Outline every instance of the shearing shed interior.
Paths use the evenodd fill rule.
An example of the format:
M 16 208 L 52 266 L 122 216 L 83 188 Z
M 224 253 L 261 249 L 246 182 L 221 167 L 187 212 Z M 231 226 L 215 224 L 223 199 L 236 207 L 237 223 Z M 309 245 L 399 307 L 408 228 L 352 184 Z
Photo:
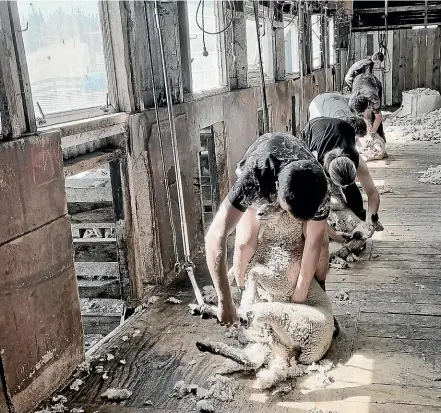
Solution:
M 441 1 L 275 0 L 266 1 L 176 0 L 3 0 L 0 9 L 0 413 L 184 413 L 189 412 L 246 413 L 430 413 L 441 412 L 441 285 L 438 280 L 441 264 L 440 208 L 441 192 Z M 342 157 L 352 174 L 348 183 L 334 173 Z M 362 213 L 353 209 L 348 188 L 356 191 Z M 305 165 L 304 181 L 287 173 Z M 318 219 L 319 200 L 327 212 Z M 247 230 L 250 238 L 240 243 Z

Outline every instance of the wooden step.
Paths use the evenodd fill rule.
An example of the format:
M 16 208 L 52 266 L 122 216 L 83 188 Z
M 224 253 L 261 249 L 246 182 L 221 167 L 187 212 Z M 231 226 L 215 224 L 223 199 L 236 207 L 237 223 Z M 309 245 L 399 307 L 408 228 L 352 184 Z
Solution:
M 74 238 L 73 241 L 74 244 L 102 244 L 100 245 L 109 244 L 115 244 L 116 242 L 116 238 Z
M 124 303 L 122 300 L 114 299 L 81 299 L 81 303 L 83 326 L 85 334 L 100 334 L 107 335 L 121 324 L 124 320 Z
M 100 236 L 103 237 L 106 235 L 104 231 L 109 230 L 115 229 L 115 224 L 105 223 L 81 223 L 79 224 L 71 224 L 71 228 L 72 236 L 75 239 L 79 238 L 86 239 L 91 239 L 85 237 L 81 235 L 86 230 L 97 229 Z
M 118 262 L 89 262 L 74 262 L 76 273 L 78 278 L 83 279 L 93 279 L 98 280 L 107 279 L 119 279 L 119 266 Z
M 118 279 L 101 280 L 87 279 L 79 279 L 78 282 L 79 294 L 81 298 L 112 298 L 116 299 L 121 298 L 121 290 L 120 283 Z
M 74 242 L 75 262 L 118 262 L 118 257 L 116 243 L 80 243 Z
M 83 222 L 79 223 L 71 223 L 72 228 L 75 229 L 82 229 L 101 228 L 115 228 L 115 224 L 114 223 L 102 222 Z
M 66 187 L 66 197 L 68 203 L 90 203 L 109 202 L 113 202 L 111 187 L 82 188 L 74 188 Z

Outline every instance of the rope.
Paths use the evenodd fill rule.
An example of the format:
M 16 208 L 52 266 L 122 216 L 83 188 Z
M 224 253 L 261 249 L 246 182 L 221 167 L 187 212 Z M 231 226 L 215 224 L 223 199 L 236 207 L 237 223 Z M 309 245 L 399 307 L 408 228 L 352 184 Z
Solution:
M 153 60 L 151 47 L 150 30 L 147 15 L 146 3 L 144 1 L 144 10 L 147 29 L 147 36 L 148 50 L 150 65 L 150 72 L 152 84 L 153 96 L 156 120 L 158 131 L 158 137 L 163 176 L 166 194 L 170 225 L 172 234 L 173 246 L 175 261 L 174 268 L 175 272 L 180 272 L 180 264 L 177 241 L 176 229 L 174 223 L 173 214 L 170 191 L 166 168 L 162 135 L 162 129 L 160 125 L 159 110 L 157 100 L 157 92 L 153 67 Z

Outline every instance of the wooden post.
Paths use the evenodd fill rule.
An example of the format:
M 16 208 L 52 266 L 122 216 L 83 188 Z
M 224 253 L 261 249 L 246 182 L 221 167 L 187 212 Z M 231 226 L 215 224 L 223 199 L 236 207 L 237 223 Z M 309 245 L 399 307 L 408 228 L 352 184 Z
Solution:
M 21 39 L 21 33 L 15 31 L 12 19 L 11 6 L 10 2 L 2 1 L 0 3 L 0 112 L 2 128 L 1 135 L 4 139 L 12 139 L 17 138 L 24 134 L 30 127 L 29 121 L 33 120 L 25 113 L 25 101 L 22 94 L 22 86 L 20 83 L 20 73 L 22 73 L 22 69 L 19 62 L 23 60 L 24 56 L 18 60 L 17 53 L 13 52 L 18 50 L 16 46 L 17 39 Z M 33 128 L 35 128 L 35 116 Z M 22 68 L 26 71 L 26 68 Z
M 125 158 L 120 158 L 109 162 L 115 221 L 115 231 L 120 278 L 121 292 L 122 299 L 130 306 L 130 302 L 135 298 L 140 298 L 134 281 L 137 280 L 135 273 L 136 271 L 134 259 L 134 249 L 132 243 L 132 222 L 130 204 L 130 193 L 128 185 L 128 180 L 127 163 Z
M 312 73 L 312 31 L 310 19 L 310 14 L 305 12 L 304 8 L 302 8 L 303 20 L 303 25 L 302 29 L 303 33 L 303 39 L 304 61 L 304 74 L 308 74 Z
M 268 11 L 274 15 L 272 35 L 273 54 L 273 58 L 274 76 L 276 81 L 281 81 L 285 79 L 285 57 L 284 34 L 283 13 L 280 6 L 274 5 L 273 10 Z
M 184 85 L 187 91 L 191 84 L 191 57 L 187 56 L 182 67 L 180 36 L 184 36 L 184 31 L 187 32 L 186 36 L 188 37 L 188 25 L 185 20 L 187 15 L 182 16 L 182 13 L 186 13 L 186 8 L 182 6 L 178 7 L 178 2 L 160 2 L 158 5 L 161 28 L 163 35 L 164 51 L 167 57 L 166 63 L 171 95 L 173 104 L 183 102 Z M 162 74 L 162 64 L 160 52 L 158 31 L 156 27 L 153 1 L 144 1 L 143 4 L 144 25 L 146 25 L 150 38 L 156 86 L 157 92 L 165 97 L 165 88 L 166 84 Z M 150 61 L 147 55 L 136 57 L 143 60 L 142 69 L 145 74 L 145 84 L 143 84 L 145 107 L 153 107 L 153 97 L 150 73 Z M 184 45 L 184 50 L 189 54 L 189 45 Z M 184 82 L 183 73 L 185 73 L 185 84 Z M 137 41 L 143 41 L 146 39 L 140 39 Z M 183 18 L 182 25 L 180 23 Z

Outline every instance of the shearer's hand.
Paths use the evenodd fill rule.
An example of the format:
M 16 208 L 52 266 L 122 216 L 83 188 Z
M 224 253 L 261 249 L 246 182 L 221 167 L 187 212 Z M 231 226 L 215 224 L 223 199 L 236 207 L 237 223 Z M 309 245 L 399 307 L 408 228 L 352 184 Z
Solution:
M 219 300 L 217 315 L 218 320 L 220 324 L 228 327 L 233 326 L 239 326 L 239 318 L 233 301 L 231 299 L 223 302 Z
M 344 232 L 340 231 L 336 231 L 334 236 L 333 237 L 334 241 L 336 241 L 340 243 L 344 243 L 350 241 L 351 239 L 351 234 Z

